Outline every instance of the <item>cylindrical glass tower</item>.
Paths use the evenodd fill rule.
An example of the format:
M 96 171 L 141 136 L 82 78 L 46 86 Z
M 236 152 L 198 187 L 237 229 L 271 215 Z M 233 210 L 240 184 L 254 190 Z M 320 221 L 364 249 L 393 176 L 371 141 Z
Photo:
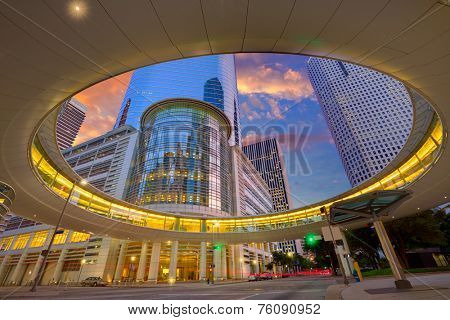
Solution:
M 196 214 L 217 216 L 228 215 L 232 209 L 231 157 L 228 140 L 231 135 L 231 125 L 225 114 L 210 104 L 201 101 L 190 99 L 168 99 L 160 102 L 148 108 L 142 116 L 141 125 L 141 133 L 134 171 L 129 190 L 128 199 L 131 203 L 161 211 L 189 214 Z

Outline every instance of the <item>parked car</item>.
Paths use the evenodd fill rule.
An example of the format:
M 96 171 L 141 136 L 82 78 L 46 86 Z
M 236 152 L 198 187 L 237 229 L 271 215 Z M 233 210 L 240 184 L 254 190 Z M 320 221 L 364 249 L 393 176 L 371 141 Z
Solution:
M 260 275 L 255 273 L 253 274 L 249 274 L 248 279 L 248 281 L 257 281 L 261 280 Z
M 81 282 L 82 287 L 86 286 L 90 286 L 94 287 L 99 286 L 106 286 L 107 284 L 106 280 L 105 282 L 101 277 L 89 277 L 87 278 Z
M 272 280 L 273 278 L 272 274 L 268 272 L 263 272 L 265 273 L 260 274 L 260 279 L 263 280 Z

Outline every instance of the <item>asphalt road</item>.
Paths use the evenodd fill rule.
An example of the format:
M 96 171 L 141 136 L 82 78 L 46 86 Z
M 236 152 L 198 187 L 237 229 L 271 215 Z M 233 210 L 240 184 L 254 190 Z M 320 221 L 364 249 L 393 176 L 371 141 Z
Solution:
M 0 299 L 66 299 L 107 300 L 116 299 L 125 300 L 129 299 L 138 300 L 214 300 L 218 299 L 231 300 L 293 300 L 324 299 L 327 287 L 336 283 L 336 278 L 289 278 L 252 282 L 248 282 L 208 285 L 204 283 L 178 283 L 172 286 L 164 285 L 157 285 L 145 287 L 126 288 L 114 287 L 77 288 L 71 287 L 39 287 L 36 293 L 29 292 L 29 287 L 18 288 L 10 287 L 0 288 Z

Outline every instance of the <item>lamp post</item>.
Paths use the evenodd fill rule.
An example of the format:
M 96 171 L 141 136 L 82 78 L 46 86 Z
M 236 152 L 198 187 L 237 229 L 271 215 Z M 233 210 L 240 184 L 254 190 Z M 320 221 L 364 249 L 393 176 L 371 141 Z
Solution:
M 73 182 L 73 184 L 59 217 L 51 238 L 46 250 L 42 250 L 41 254 L 43 257 L 42 263 L 39 268 L 37 275 L 33 281 L 33 285 L 31 289 L 29 290 L 32 292 L 36 292 L 38 283 L 41 281 L 48 256 L 53 244 L 56 235 L 63 217 L 67 206 L 73 194 L 74 189 L 77 183 Z M 86 185 L 87 181 L 83 179 L 80 182 L 81 185 Z

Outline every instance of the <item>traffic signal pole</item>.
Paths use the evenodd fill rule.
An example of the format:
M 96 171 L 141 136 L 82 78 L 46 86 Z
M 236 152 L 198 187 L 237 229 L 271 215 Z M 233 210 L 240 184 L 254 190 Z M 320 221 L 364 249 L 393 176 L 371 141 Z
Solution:
M 347 287 L 349 284 L 349 282 L 347 277 L 345 271 L 344 267 L 338 253 L 338 249 L 337 244 L 332 231 L 331 224 L 331 219 L 330 215 L 326 212 L 326 208 L 324 207 L 321 208 L 322 213 L 324 213 L 327 218 L 329 230 L 331 235 L 334 248 L 335 252 L 336 253 L 339 266 L 339 268 L 341 271 L 343 277 L 344 283 Z

